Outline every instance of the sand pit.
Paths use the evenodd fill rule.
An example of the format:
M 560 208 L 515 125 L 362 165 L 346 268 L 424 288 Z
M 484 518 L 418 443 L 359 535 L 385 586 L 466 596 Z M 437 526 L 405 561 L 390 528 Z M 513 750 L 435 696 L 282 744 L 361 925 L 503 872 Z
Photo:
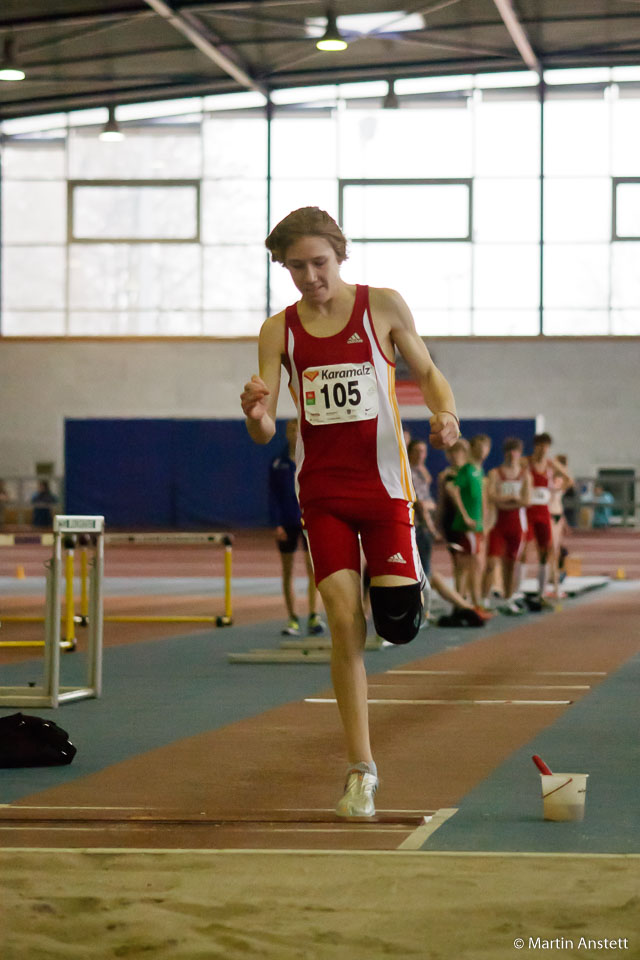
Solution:
M 144 957 L 159 960 L 262 958 L 276 960 L 492 960 L 539 954 L 567 957 L 640 957 L 640 857 L 491 856 L 412 853 L 370 854 L 207 852 L 198 853 L 28 852 L 6 850 L 0 853 L 0 893 L 2 905 L 0 956 L 5 960 L 55 960 Z M 581 938 L 610 942 L 605 946 L 584 946 Z M 516 938 L 524 939 L 524 949 L 514 948 Z

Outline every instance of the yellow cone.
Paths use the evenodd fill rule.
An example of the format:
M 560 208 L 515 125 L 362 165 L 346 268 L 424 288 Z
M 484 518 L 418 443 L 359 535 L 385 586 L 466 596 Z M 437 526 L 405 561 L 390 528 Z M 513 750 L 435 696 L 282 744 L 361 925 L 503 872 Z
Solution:
M 16 578 L 19 579 L 25 579 L 25 570 L 23 565 L 18 565 L 16 569 Z

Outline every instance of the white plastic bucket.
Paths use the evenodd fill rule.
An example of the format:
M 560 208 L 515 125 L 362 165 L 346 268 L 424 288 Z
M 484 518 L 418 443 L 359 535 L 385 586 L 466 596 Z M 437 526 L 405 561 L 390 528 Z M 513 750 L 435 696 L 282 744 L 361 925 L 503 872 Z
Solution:
M 555 821 L 580 821 L 584 819 L 587 774 L 563 773 L 556 773 L 549 775 L 541 774 L 544 819 Z

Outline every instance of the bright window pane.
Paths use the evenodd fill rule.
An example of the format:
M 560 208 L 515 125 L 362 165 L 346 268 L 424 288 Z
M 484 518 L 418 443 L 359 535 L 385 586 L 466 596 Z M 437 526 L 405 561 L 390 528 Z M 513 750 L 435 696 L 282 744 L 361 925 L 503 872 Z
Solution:
M 388 287 L 398 290 L 413 311 L 436 308 L 448 310 L 469 307 L 471 303 L 471 245 L 464 243 L 431 243 L 377 244 L 353 243 L 350 257 L 343 267 L 343 277 L 350 283 L 367 283 L 373 286 Z
M 42 247 L 38 246 L 18 247 L 5 246 L 2 251 L 3 259 L 2 277 L 3 281 L 3 308 L 9 310 L 13 308 L 33 311 L 50 309 L 59 310 L 65 307 L 65 271 L 66 247 Z
M 158 240 L 197 239 L 197 211 L 198 193 L 195 185 L 167 186 L 146 186 L 126 185 L 102 186 L 84 185 L 75 187 L 73 191 L 73 235 L 75 240 L 95 239 Z
M 544 278 L 545 304 L 546 308 L 575 308 L 580 307 L 594 309 L 608 307 L 609 293 L 609 257 L 610 249 L 608 245 L 593 245 L 583 244 L 574 246 L 564 245 L 547 245 L 545 249 L 545 274 Z
M 202 331 L 200 312 L 152 310 L 146 311 L 107 311 L 93 312 L 71 311 L 69 318 L 69 334 L 79 336 L 199 336 Z
M 636 336 L 640 335 L 640 307 L 635 309 L 623 310 L 612 310 L 611 315 L 611 333 L 619 335 L 631 335 Z
M 123 244 L 75 244 L 70 247 L 70 280 L 69 301 L 71 311 L 116 310 L 128 312 L 149 309 L 198 309 L 200 305 L 200 248 L 196 245 L 148 244 L 127 245 Z
M 580 310 L 553 310 L 549 309 L 544 312 L 543 330 L 545 334 L 551 336 L 586 336 L 607 335 L 609 331 L 609 316 L 607 310 L 590 310 L 586 309 Z
M 313 179 L 305 180 L 280 180 L 274 179 L 272 183 L 271 192 L 271 221 L 269 229 L 271 229 L 290 212 L 305 206 L 317 206 L 329 213 L 334 219 L 338 220 L 338 187 L 336 179 L 322 180 Z
M 512 101 L 484 99 L 474 103 L 476 121 L 475 160 L 475 175 L 480 176 L 513 177 L 517 176 L 534 177 L 539 174 L 540 106 L 535 100 Z
M 203 125 L 204 163 L 204 176 L 208 178 L 265 178 L 267 171 L 267 125 L 263 114 L 248 117 L 244 116 L 234 117 L 226 114 L 205 118 Z
M 2 214 L 2 238 L 4 243 L 64 243 L 66 239 L 66 223 L 67 219 L 66 200 L 67 194 L 66 183 L 53 181 L 8 182 L 3 193 Z
M 538 334 L 540 325 L 539 312 L 535 310 L 520 310 L 516 309 L 498 310 L 475 310 L 473 317 L 473 334 L 480 336 L 534 336 Z
M 69 135 L 69 175 L 71 179 L 156 179 L 192 179 L 200 176 L 202 167 L 200 129 L 199 124 L 187 127 L 167 124 L 151 129 L 127 128 L 125 138 L 118 142 L 105 142 L 100 140 L 96 129 L 73 129 Z
M 324 115 L 308 117 L 275 116 L 272 125 L 272 177 L 283 179 L 334 178 L 337 173 L 337 159 L 336 126 L 330 112 Z
M 499 308 L 533 308 L 539 305 L 539 249 L 537 245 L 505 245 L 477 245 L 474 252 L 474 304 L 476 309 Z
M 270 271 L 270 280 L 271 312 L 274 313 L 295 302 L 300 299 L 300 294 L 291 279 L 289 272 L 280 263 L 270 263 L 269 267 Z M 350 261 L 348 260 L 342 268 L 342 275 L 346 279 L 345 269 Z
M 2 151 L 2 175 L 4 180 L 53 180 L 65 178 L 65 159 L 66 143 L 64 134 L 61 138 L 51 139 L 46 138 L 21 141 L 6 141 Z
M 444 336 L 468 336 L 471 331 L 471 313 L 470 309 L 462 310 L 455 309 L 447 310 L 432 310 L 418 309 L 413 311 L 414 318 L 418 334 L 425 337 Z
M 631 237 L 640 239 L 640 181 L 631 183 L 616 183 L 616 236 L 621 237 Z M 636 264 L 636 271 L 639 265 Z
M 539 235 L 540 218 L 539 213 L 539 181 L 534 179 L 475 179 L 473 187 L 474 209 L 474 239 L 478 242 L 502 242 L 510 240 L 516 242 L 535 242 Z
M 227 337 L 255 336 L 259 334 L 260 328 L 265 319 L 265 313 L 261 310 L 231 310 L 205 311 L 203 315 L 203 334 L 208 336 Z
M 460 106 L 453 108 L 442 107 L 392 110 L 374 110 L 346 109 L 339 113 L 340 134 L 339 145 L 340 150 L 339 175 L 343 178 L 406 178 L 471 177 L 471 147 L 472 133 L 471 110 L 467 108 L 465 100 Z
M 623 98 L 616 100 L 611 104 L 612 116 L 612 174 L 619 177 L 630 176 L 637 176 L 640 169 L 640 97 L 636 96 L 632 98 Z
M 235 247 L 214 246 L 203 248 L 203 305 L 206 310 L 223 311 L 264 310 L 266 299 L 266 249 L 261 246 L 239 246 Z
M 470 232 L 469 215 L 469 186 L 462 184 L 428 184 L 384 185 L 369 184 L 365 185 L 345 185 L 343 192 L 343 228 L 349 237 L 370 239 L 415 238 L 467 238 Z
M 64 336 L 66 332 L 65 327 L 65 317 L 64 312 L 51 310 L 41 312 L 4 310 L 2 317 L 2 335 L 7 336 L 35 336 Z
M 611 244 L 611 302 L 613 307 L 640 309 L 640 242 L 625 242 Z
M 267 200 L 265 182 L 261 180 L 220 180 L 204 181 L 202 188 L 202 239 L 204 243 L 251 243 L 262 242 L 266 235 Z
M 557 99 L 547 100 L 545 107 L 545 168 L 547 176 L 580 176 L 607 175 L 610 171 L 609 121 L 608 104 L 604 99 Z
M 545 209 L 544 229 L 546 242 L 589 241 L 609 241 L 611 234 L 611 184 L 609 178 L 575 179 L 556 179 L 550 178 L 545 181 L 544 195 Z

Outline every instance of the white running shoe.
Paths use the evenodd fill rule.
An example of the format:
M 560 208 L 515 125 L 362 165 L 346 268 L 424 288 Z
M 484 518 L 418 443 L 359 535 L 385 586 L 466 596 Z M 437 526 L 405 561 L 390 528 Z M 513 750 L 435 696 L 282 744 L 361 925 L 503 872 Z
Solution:
M 345 791 L 336 808 L 337 815 L 343 817 L 373 817 L 375 813 L 374 798 L 378 785 L 378 778 L 373 774 L 360 771 L 353 771 L 348 774 L 345 786 Z

